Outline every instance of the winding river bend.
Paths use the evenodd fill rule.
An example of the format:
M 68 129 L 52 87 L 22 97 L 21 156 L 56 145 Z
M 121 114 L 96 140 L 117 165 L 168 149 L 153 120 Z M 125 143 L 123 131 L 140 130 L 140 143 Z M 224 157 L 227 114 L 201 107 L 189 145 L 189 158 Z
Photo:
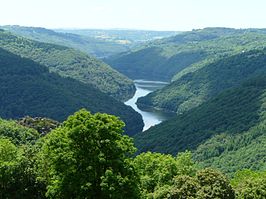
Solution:
M 144 131 L 150 128 L 150 127 L 160 123 L 165 120 L 169 119 L 175 115 L 174 113 L 165 112 L 160 110 L 156 110 L 151 108 L 147 108 L 139 107 L 136 104 L 138 98 L 145 96 L 150 93 L 154 91 L 163 87 L 168 84 L 167 82 L 151 81 L 139 80 L 135 80 L 136 92 L 134 96 L 129 100 L 124 103 L 129 106 L 130 106 L 136 111 L 141 114 L 143 119 L 144 125 L 143 131 Z

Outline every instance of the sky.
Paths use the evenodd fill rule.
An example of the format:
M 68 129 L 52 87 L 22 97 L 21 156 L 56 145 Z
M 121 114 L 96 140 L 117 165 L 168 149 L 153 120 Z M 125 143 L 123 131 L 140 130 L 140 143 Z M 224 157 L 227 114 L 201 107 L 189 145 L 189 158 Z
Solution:
M 113 28 L 134 29 L 157 30 L 169 30 L 182 31 L 207 27 L 221 27 L 244 28 L 266 28 L 266 0 L 0 0 L 0 25 L 12 25 L 31 26 L 51 28 L 99 28 L 108 29 Z

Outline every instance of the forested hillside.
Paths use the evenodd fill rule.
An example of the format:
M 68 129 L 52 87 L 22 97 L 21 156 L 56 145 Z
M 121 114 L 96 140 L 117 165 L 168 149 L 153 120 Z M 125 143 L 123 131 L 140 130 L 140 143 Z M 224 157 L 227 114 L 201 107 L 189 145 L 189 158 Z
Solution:
M 133 49 L 128 52 L 113 56 L 105 60 L 111 66 L 132 79 L 142 79 L 153 80 L 170 81 L 179 72 L 188 67 L 190 68 L 188 72 L 195 70 L 204 64 L 209 63 L 220 58 L 223 58 L 247 50 L 259 48 L 262 46 L 266 46 L 266 29 L 242 29 L 216 28 L 204 28 L 206 29 L 195 30 L 176 35 L 177 36 L 151 42 L 138 48 Z
M 113 41 L 100 39 L 90 36 L 80 35 L 71 33 L 55 32 L 55 31 L 43 28 L 30 27 L 16 26 L 2 26 L 2 28 L 11 32 L 17 35 L 42 42 L 55 44 L 62 45 L 77 49 L 86 53 L 90 54 L 99 58 L 107 57 L 111 55 L 123 52 L 129 50 L 130 45 L 125 43 L 125 44 L 120 43 Z
M 173 119 L 162 123 L 148 130 L 144 133 L 140 133 L 135 136 L 136 144 L 140 151 L 152 151 L 175 154 L 178 152 L 186 150 L 198 150 L 196 157 L 200 160 L 204 160 L 206 165 L 218 165 L 221 160 L 214 157 L 221 156 L 226 160 L 236 156 L 236 160 L 240 160 L 240 155 L 246 158 L 242 166 L 241 160 L 239 165 L 231 168 L 227 163 L 219 166 L 228 169 L 234 170 L 239 167 L 250 168 L 257 168 L 255 164 L 259 164 L 261 168 L 265 168 L 265 160 L 253 157 L 255 152 L 258 156 L 263 156 L 265 149 L 264 141 L 265 137 L 265 115 L 266 111 L 265 107 L 266 101 L 266 75 L 260 75 L 247 81 L 238 87 L 229 89 L 221 93 L 199 106 L 189 111 L 179 115 Z M 207 160 L 209 158 L 213 158 L 214 162 Z M 254 161 L 254 164 L 249 164 L 250 161 Z M 251 153 L 245 153 L 245 149 Z M 207 140 L 211 138 L 213 140 Z M 256 151 L 253 153 L 252 150 Z M 203 145 L 199 147 L 202 143 Z
M 70 77 L 79 81 L 93 85 L 95 87 L 119 100 L 125 100 L 130 98 L 134 94 L 135 90 L 133 82 L 123 75 L 114 70 L 109 66 L 101 61 L 93 57 L 74 49 L 63 46 L 39 42 L 20 37 L 13 35 L 9 32 L 1 31 L 0 34 L 0 47 L 20 56 L 25 57 L 31 59 L 36 62 L 49 68 L 50 72 L 54 72 L 64 77 Z
M 193 155 L 195 160 L 199 162 L 202 167 L 211 167 L 216 168 L 232 176 L 235 171 L 245 168 L 249 169 L 265 171 L 266 169 L 266 132 L 266 124 L 265 120 L 251 128 L 247 131 L 241 132 L 234 134 L 223 133 L 219 135 L 216 135 L 202 144 L 195 150 Z M 265 112 L 265 106 L 264 109 Z
M 69 78 L 64 78 L 56 74 L 49 72 L 47 67 L 38 64 L 28 59 L 20 57 L 0 48 L 0 67 L 1 71 L 0 76 L 0 88 L 1 92 L 0 99 L 0 117 L 5 118 L 19 118 L 27 115 L 36 117 L 48 117 L 60 121 L 66 120 L 67 116 L 82 108 L 86 108 L 94 113 L 96 112 L 109 113 L 119 116 L 126 124 L 125 131 L 129 134 L 134 134 L 141 131 L 143 127 L 143 123 L 140 115 L 131 108 L 101 92 L 92 86 Z
M 254 50 L 238 54 L 227 58 L 221 59 L 215 62 L 208 64 L 194 72 L 188 73 L 181 76 L 176 80 L 162 89 L 152 93 L 143 98 L 139 99 L 137 103 L 165 109 L 179 113 L 182 113 L 193 108 L 198 106 L 207 100 L 216 95 L 223 90 L 232 87 L 240 85 L 244 81 L 252 76 L 266 72 L 266 49 L 261 50 Z

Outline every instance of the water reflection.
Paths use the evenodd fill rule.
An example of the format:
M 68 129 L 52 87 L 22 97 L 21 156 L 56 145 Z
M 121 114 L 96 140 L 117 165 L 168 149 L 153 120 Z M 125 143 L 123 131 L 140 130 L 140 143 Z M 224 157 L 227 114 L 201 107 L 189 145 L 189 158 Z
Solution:
M 153 126 L 173 117 L 176 114 L 172 113 L 166 112 L 145 107 L 138 107 L 136 104 L 138 98 L 145 96 L 150 93 L 154 91 L 163 87 L 168 84 L 167 82 L 151 81 L 139 80 L 135 80 L 136 92 L 134 96 L 124 104 L 131 106 L 135 111 L 136 111 L 141 114 L 144 122 L 144 126 L 143 131 L 144 131 Z

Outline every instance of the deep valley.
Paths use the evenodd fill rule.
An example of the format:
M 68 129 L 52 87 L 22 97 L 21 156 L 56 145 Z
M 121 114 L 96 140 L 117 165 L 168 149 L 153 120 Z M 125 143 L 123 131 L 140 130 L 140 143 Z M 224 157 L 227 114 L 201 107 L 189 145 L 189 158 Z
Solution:
M 218 27 L 177 31 L 119 30 L 42 28 L 6 25 L 0 28 L 0 182 L 0 198 L 36 198 L 125 199 L 180 199 L 184 198 L 199 199 L 250 199 L 266 199 L 266 29 L 251 28 L 247 29 L 222 28 Z

